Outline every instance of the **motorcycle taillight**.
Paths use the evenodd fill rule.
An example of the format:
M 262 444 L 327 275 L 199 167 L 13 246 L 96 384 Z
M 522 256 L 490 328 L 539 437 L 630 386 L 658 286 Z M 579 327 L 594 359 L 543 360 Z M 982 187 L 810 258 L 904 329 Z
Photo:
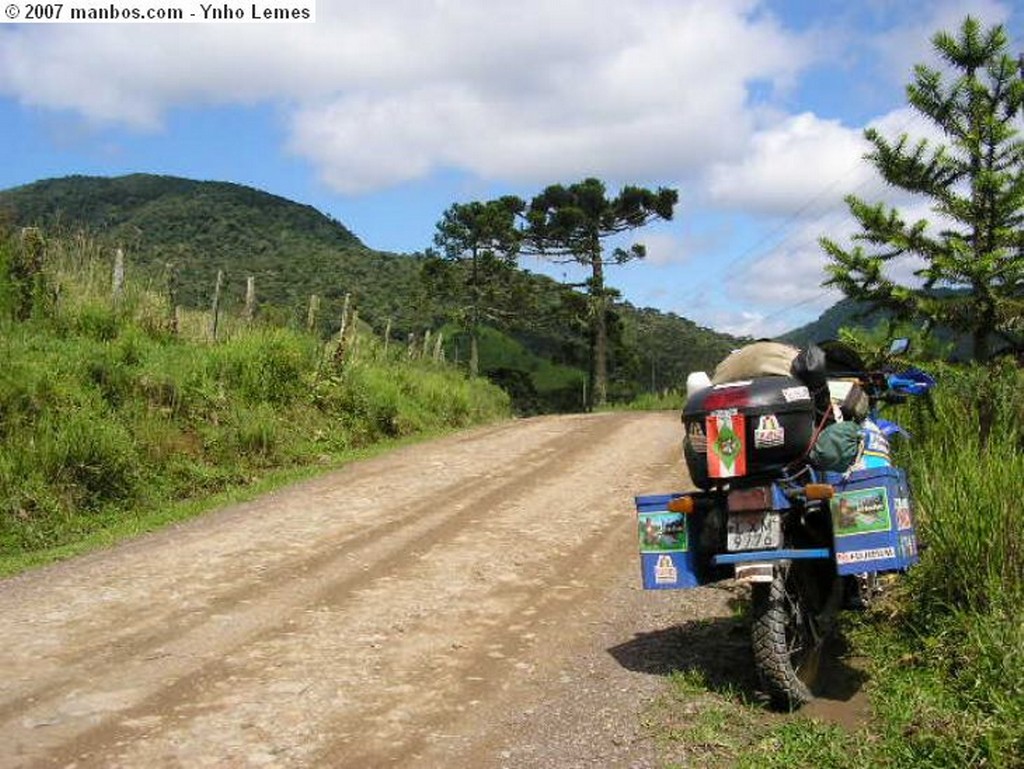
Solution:
M 749 405 L 750 397 L 746 383 L 741 384 L 718 386 L 704 398 L 703 407 L 707 412 L 739 408 Z

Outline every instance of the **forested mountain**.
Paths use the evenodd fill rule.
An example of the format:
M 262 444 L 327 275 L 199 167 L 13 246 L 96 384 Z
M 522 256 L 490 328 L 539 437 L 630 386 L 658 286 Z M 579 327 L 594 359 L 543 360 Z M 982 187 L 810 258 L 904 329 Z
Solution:
M 844 298 L 826 310 L 816 320 L 779 336 L 779 340 L 799 346 L 836 338 L 841 327 L 862 326 L 871 327 L 888 317 L 885 313 L 871 310 L 867 305 L 848 298 Z
M 155 290 L 171 292 L 175 302 L 192 307 L 209 307 L 217 272 L 223 270 L 227 311 L 242 305 L 248 276 L 254 277 L 260 311 L 265 318 L 296 324 L 304 321 L 311 294 L 321 297 L 321 333 L 332 333 L 340 323 L 342 298 L 348 293 L 361 318 L 381 334 L 390 320 L 395 339 L 448 325 L 448 332 L 455 332 L 451 302 L 422 279 L 422 256 L 379 252 L 361 243 L 343 224 L 305 205 L 237 184 L 141 174 L 112 178 L 76 176 L 42 181 L 0 192 L 0 223 L 41 227 L 45 237 L 89 235 L 111 255 L 116 246 L 124 250 L 130 274 L 150 280 Z M 511 279 L 520 288 L 481 350 L 481 371 L 508 385 L 527 390 L 534 409 L 571 408 L 583 383 L 588 345 L 577 294 L 547 277 L 516 269 Z M 678 316 L 617 302 L 611 309 L 610 395 L 622 399 L 647 391 L 680 387 L 690 369 L 710 368 L 738 343 L 733 337 L 708 330 Z M 449 357 L 460 357 L 458 334 L 449 333 Z M 531 299 L 527 308 L 520 303 L 525 294 Z
M 867 303 L 845 298 L 826 310 L 814 321 L 780 336 L 779 340 L 799 346 L 814 342 L 837 338 L 840 328 L 873 328 L 891 318 L 891 314 L 883 309 L 872 309 Z M 970 360 L 973 355 L 973 346 L 969 336 L 956 334 L 946 327 L 937 327 L 931 331 L 931 339 L 953 360 Z M 991 345 L 994 350 L 1012 349 L 1003 338 L 993 335 Z M 937 294 L 948 294 L 953 292 L 946 290 L 936 290 Z M 901 333 L 906 333 L 911 327 L 902 327 Z
M 241 185 L 219 182 L 202 182 L 172 177 L 138 174 L 114 178 L 76 176 L 42 181 L 0 193 L 0 216 L 16 224 L 40 226 L 47 235 L 87 233 L 110 246 L 124 248 L 129 270 L 136 269 L 174 291 L 177 303 L 196 307 L 209 305 L 218 269 L 224 271 L 227 306 L 243 302 L 247 277 L 254 276 L 260 303 L 297 318 L 304 313 L 311 293 L 321 296 L 324 319 L 339 319 L 341 298 L 349 291 L 365 316 L 394 317 L 398 327 L 412 326 L 416 319 L 408 303 L 415 286 L 417 269 L 412 260 L 368 249 L 343 225 L 308 206 Z

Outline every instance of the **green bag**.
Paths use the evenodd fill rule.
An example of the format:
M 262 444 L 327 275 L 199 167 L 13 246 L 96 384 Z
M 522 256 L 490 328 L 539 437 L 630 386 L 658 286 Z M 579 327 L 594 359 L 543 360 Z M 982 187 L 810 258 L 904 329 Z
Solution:
M 828 425 L 822 430 L 809 453 L 809 460 L 817 468 L 828 471 L 845 472 L 857 459 L 861 451 L 862 439 L 861 425 L 853 421 L 844 421 Z

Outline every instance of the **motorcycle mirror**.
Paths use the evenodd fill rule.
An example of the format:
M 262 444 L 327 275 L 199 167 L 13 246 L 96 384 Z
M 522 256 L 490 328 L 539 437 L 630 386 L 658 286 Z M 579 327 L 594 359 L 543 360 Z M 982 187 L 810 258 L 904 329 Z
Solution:
M 890 345 L 889 351 L 889 355 L 894 356 L 898 356 L 906 354 L 911 347 L 909 338 L 902 337 L 900 338 L 893 339 Z

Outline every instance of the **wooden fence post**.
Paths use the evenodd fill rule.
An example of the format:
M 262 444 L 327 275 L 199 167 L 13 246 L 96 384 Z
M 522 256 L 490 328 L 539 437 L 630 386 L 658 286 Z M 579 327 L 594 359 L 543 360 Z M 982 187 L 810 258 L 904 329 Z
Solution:
M 215 289 L 212 304 L 211 335 L 214 342 L 218 340 L 219 310 L 220 296 L 223 278 L 223 270 L 218 270 L 216 278 Z
M 443 350 L 442 348 L 443 334 L 442 332 L 438 332 L 435 339 L 433 354 L 433 359 L 435 363 L 440 362 Z
M 338 336 L 338 341 L 334 356 L 334 361 L 335 365 L 340 367 L 344 359 L 346 352 L 346 337 L 349 321 L 349 316 L 350 294 L 346 293 L 344 298 L 342 314 Z
M 320 300 L 318 294 L 312 294 L 309 299 L 309 305 L 307 313 L 307 330 L 311 333 L 314 331 L 316 324 L 318 312 L 319 312 Z
M 392 325 L 392 319 L 389 317 L 386 324 L 386 328 L 384 334 L 384 342 L 383 351 L 384 359 L 387 359 L 389 343 Z
M 345 337 L 348 321 L 350 301 L 350 293 L 347 292 L 344 297 L 341 321 L 340 320 L 339 339 L 341 344 L 344 344 Z
M 255 276 L 247 276 L 247 282 L 245 304 L 244 316 L 246 324 L 250 325 L 254 319 L 256 306 L 255 281 Z
M 123 297 L 125 273 L 124 251 L 119 246 L 115 251 L 115 255 L 112 279 L 112 296 L 115 307 L 120 306 Z
M 20 246 L 9 268 L 17 292 L 15 312 L 18 320 L 26 320 L 31 316 L 36 297 L 40 296 L 39 288 L 43 277 L 42 271 L 45 259 L 45 243 L 41 230 L 36 227 L 25 227 L 21 229 Z
M 351 315 L 349 331 L 348 333 L 350 353 L 353 357 L 356 355 L 359 344 L 358 325 L 359 315 L 358 310 L 353 310 Z
M 171 328 L 172 334 L 178 335 L 180 328 L 180 311 L 177 301 L 178 288 L 177 281 L 177 273 L 176 266 L 171 262 L 165 262 L 165 271 L 168 307 L 168 322 Z

